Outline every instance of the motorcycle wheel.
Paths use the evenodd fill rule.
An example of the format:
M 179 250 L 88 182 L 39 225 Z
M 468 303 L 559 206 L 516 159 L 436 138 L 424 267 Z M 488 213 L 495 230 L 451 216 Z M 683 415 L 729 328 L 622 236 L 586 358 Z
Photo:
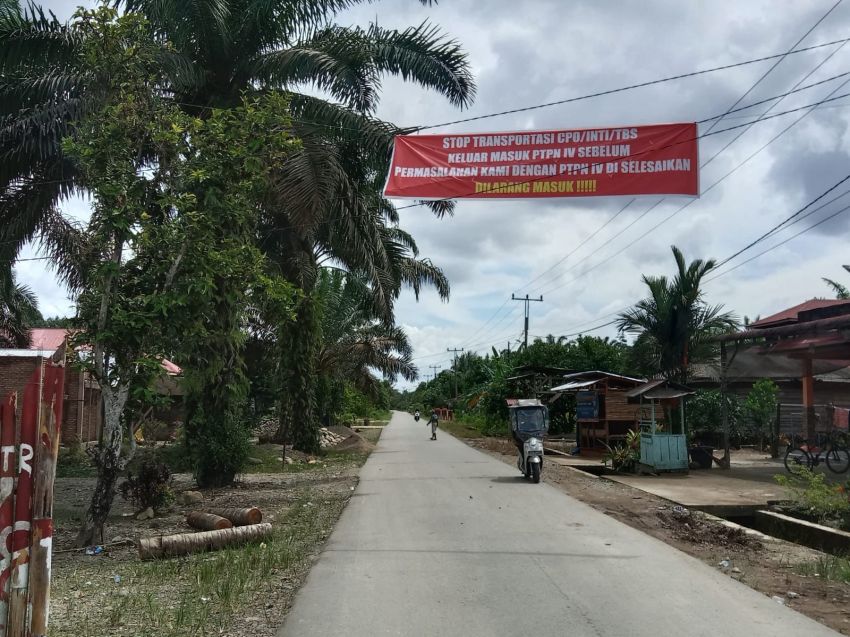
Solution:
M 540 482 L 541 478 L 541 465 L 538 463 L 532 463 L 531 466 L 531 477 L 532 481 L 536 484 Z

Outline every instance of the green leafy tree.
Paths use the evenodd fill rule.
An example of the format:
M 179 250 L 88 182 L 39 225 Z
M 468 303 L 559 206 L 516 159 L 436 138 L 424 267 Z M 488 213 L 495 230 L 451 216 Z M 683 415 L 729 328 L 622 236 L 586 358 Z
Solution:
M 104 106 L 83 119 L 63 146 L 67 158 L 74 162 L 82 183 L 95 195 L 90 223 L 74 237 L 72 256 L 64 261 L 66 280 L 79 292 L 76 340 L 90 346 L 92 354 L 80 357 L 101 387 L 105 416 L 102 442 L 95 457 L 99 479 L 78 541 L 83 545 L 100 539 L 114 495 L 116 479 L 134 454 L 133 414 L 154 398 L 153 381 L 162 372 L 160 358 L 177 354 L 187 379 L 188 442 L 202 487 L 231 481 L 247 454 L 247 432 L 241 421 L 247 386 L 242 355 L 245 310 L 252 302 L 293 307 L 293 288 L 281 279 L 268 276 L 266 259 L 253 243 L 258 217 L 257 202 L 271 185 L 271 169 L 297 147 L 288 132 L 288 101 L 275 93 L 225 111 L 215 110 L 205 119 L 190 117 L 159 95 L 160 69 L 145 21 L 132 14 L 119 18 L 112 9 L 81 13 L 77 27 L 86 33 L 86 63 L 103 76 Z M 203 391 L 212 384 L 219 388 L 215 394 Z
M 761 379 L 755 383 L 744 401 L 744 408 L 752 425 L 760 447 L 762 450 L 765 439 L 770 437 L 772 426 L 776 418 L 778 395 L 778 387 L 771 379 Z
M 731 313 L 723 312 L 721 305 L 710 306 L 705 303 L 701 286 L 706 275 L 717 266 L 714 260 L 705 261 L 698 259 L 687 264 L 681 251 L 673 245 L 672 249 L 678 271 L 672 280 L 664 276 L 642 276 L 650 294 L 629 310 L 619 315 L 617 325 L 622 334 L 627 332 L 644 339 L 642 345 L 651 349 L 655 370 L 685 383 L 689 364 L 710 358 L 714 351 L 714 346 L 710 339 L 719 332 L 731 330 L 737 326 L 737 321 Z
M 174 140 L 169 137 L 174 114 L 156 98 L 152 89 L 156 81 L 144 23 L 133 17 L 117 20 L 113 11 L 80 12 L 78 27 L 87 37 L 83 57 L 101 80 L 111 99 L 102 101 L 103 107 L 80 122 L 75 137 L 64 140 L 64 154 L 75 166 L 82 184 L 95 195 L 88 227 L 75 233 L 74 260 L 67 259 L 64 273 L 71 287 L 79 292 L 76 342 L 87 345 L 78 363 L 89 371 L 101 389 L 104 418 L 101 442 L 93 458 L 99 476 L 77 540 L 81 546 L 103 541 L 103 527 L 114 498 L 118 476 L 135 453 L 135 441 L 127 414 L 129 402 L 142 401 L 161 368 L 158 359 L 165 341 L 162 301 L 169 263 L 162 259 L 162 246 L 156 239 L 162 232 L 150 210 L 167 208 L 169 202 L 163 201 L 164 171 L 157 171 L 151 179 L 145 174 L 147 149 L 157 148 L 163 158 L 173 154 Z M 123 445 L 126 432 L 129 445 Z
M 735 442 L 740 443 L 742 438 L 741 422 L 744 412 L 740 400 L 733 394 L 724 395 L 718 390 L 698 390 L 695 395 L 688 400 L 686 412 L 687 428 L 694 438 L 703 442 L 714 444 L 718 444 L 723 422 L 723 404 L 725 399 L 730 429 L 730 436 Z

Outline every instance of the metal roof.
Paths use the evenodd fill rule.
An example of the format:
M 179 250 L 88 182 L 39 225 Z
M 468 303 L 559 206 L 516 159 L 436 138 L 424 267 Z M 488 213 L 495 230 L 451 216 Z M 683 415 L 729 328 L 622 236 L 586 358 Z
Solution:
M 52 349 L 0 349 L 0 357 L 15 357 L 24 358 L 47 357 L 52 356 L 56 351 Z
M 750 328 L 761 328 L 772 327 L 780 325 L 797 323 L 799 320 L 799 313 L 838 306 L 845 305 L 850 309 L 850 300 L 822 299 L 811 299 L 802 303 L 769 316 L 761 319 L 749 325 Z
M 678 398 L 695 393 L 695 391 L 683 385 L 663 379 L 656 379 L 648 382 L 630 391 L 625 393 L 626 399 L 632 400 L 640 398 L 645 398 L 651 400 Z
M 590 386 L 597 383 L 602 379 L 595 379 L 597 380 L 579 381 L 575 381 L 567 383 L 566 384 L 551 388 L 549 391 L 554 392 L 568 391 L 574 389 Z
M 586 376 L 591 375 L 598 375 L 604 377 L 615 378 L 637 383 L 642 383 L 646 382 L 646 379 L 636 378 L 626 376 L 614 373 L 598 370 L 591 370 L 589 371 L 573 373 L 563 375 L 566 379 Z

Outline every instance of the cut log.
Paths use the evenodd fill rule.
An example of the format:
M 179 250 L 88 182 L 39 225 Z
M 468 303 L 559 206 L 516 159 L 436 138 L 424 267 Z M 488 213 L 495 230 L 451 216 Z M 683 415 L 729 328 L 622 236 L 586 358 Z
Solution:
M 230 508 L 208 509 L 208 512 L 218 516 L 223 517 L 229 520 L 236 526 L 244 526 L 262 523 L 263 516 L 261 510 L 255 507 L 249 507 L 247 508 Z
M 233 526 L 232 522 L 228 519 L 214 514 L 197 511 L 193 511 L 187 514 L 186 519 L 187 524 L 192 528 L 205 531 L 227 529 Z
M 217 530 L 138 539 L 137 548 L 141 559 L 152 559 L 176 556 L 211 550 L 217 550 L 223 548 L 260 540 L 270 535 L 273 527 L 268 523 L 260 524 Z

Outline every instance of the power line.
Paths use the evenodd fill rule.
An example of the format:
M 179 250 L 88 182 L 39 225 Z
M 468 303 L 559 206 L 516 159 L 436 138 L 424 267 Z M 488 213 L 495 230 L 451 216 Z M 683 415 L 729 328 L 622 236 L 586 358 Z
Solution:
M 801 88 L 801 84 L 818 70 L 828 61 L 843 47 L 845 43 L 839 45 L 793 86 L 791 90 L 785 93 L 752 103 L 744 107 L 736 108 L 795 48 L 823 22 L 843 0 L 837 0 L 808 30 L 800 39 L 763 74 L 722 114 L 718 116 L 702 120 L 698 124 L 714 119 L 713 123 L 705 133 L 710 133 L 717 124 L 730 113 L 739 112 L 767 102 L 774 102 L 771 106 L 746 127 L 737 135 L 716 152 L 706 161 L 701 164 L 700 169 L 704 168 L 738 140 L 757 122 L 763 120 L 771 110 L 777 106 L 788 96 L 794 93 L 811 88 L 847 75 L 847 73 L 840 74 Z M 663 202 L 663 198 L 648 208 L 613 238 L 618 237 Z M 563 262 L 584 245 L 603 228 L 608 225 L 607 221 L 599 230 L 585 240 L 559 262 Z M 615 218 L 632 203 L 633 198 L 613 217 Z M 714 183 L 703 195 L 725 178 Z M 693 200 L 683 205 L 683 209 L 692 204 Z M 534 290 L 540 290 L 540 286 Z
M 414 132 L 496 117 L 546 108 L 580 101 L 672 81 L 739 67 L 785 57 L 850 41 L 850 37 L 829 42 L 744 61 L 662 78 L 584 95 L 530 106 L 512 109 L 435 124 L 418 127 L 410 127 Z
M 834 213 L 793 235 L 753 256 L 725 271 L 717 275 L 706 280 L 707 283 L 722 277 L 750 262 L 778 248 L 796 238 L 802 235 L 840 215 L 850 210 L 850 204 L 840 209 Z
M 813 105 L 794 110 L 810 109 L 785 128 L 754 152 L 712 184 L 704 191 L 703 195 L 711 190 L 742 167 L 783 135 L 817 108 L 818 104 L 840 98 L 829 98 Z M 698 200 L 692 199 L 681 206 L 641 235 L 602 261 L 592 266 L 581 275 L 585 276 L 591 271 L 612 260 L 678 214 L 683 210 Z M 575 277 L 563 284 L 544 291 L 543 294 L 548 294 L 573 282 L 580 277 Z M 764 118 L 759 121 L 778 116 L 778 113 Z M 847 81 L 833 91 L 840 90 Z M 719 131 L 714 131 L 708 135 L 715 135 Z M 573 269 L 583 261 L 574 264 Z
M 779 57 L 773 65 L 759 77 L 756 81 L 732 106 L 721 118 L 715 121 L 708 130 L 709 133 L 722 119 L 725 115 L 730 113 L 740 102 L 760 84 L 774 69 L 778 67 L 797 46 L 801 43 L 840 5 L 843 0 L 837 0 L 806 32 L 804 35 L 799 38 L 785 54 Z
M 802 214 L 808 208 L 816 203 L 850 179 L 850 174 L 848 174 L 813 200 L 776 225 L 756 239 L 722 261 L 718 265 L 719 268 L 776 232 L 795 218 Z

